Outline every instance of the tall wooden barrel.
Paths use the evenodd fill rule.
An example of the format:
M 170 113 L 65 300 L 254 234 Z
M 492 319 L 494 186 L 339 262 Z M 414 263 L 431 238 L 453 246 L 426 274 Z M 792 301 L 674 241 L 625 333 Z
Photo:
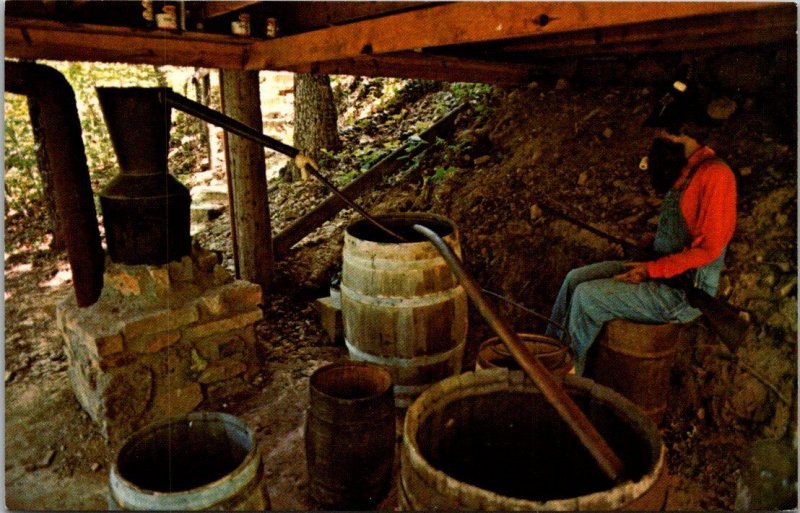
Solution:
M 382 231 L 366 220 L 357 221 L 347 228 L 344 241 L 341 295 L 345 340 L 351 359 L 373 363 L 388 368 L 394 382 L 395 403 L 399 407 L 406 407 L 414 397 L 435 382 L 460 372 L 467 332 L 467 296 L 434 246 L 411 228 L 416 223 L 424 224 L 443 237 L 457 255 L 461 256 L 457 229 L 453 222 L 442 216 L 423 213 L 403 213 L 378 216 L 378 220 L 410 240 L 403 244 L 392 240 Z
M 568 346 L 556 339 L 542 335 L 526 333 L 519 333 L 518 335 L 525 348 L 533 355 L 550 371 L 562 375 L 567 374 L 573 366 L 573 360 L 570 349 Z M 520 370 L 518 363 L 508 351 L 503 342 L 497 337 L 493 337 L 480 344 L 476 360 L 476 370 L 500 367 L 516 370 Z
M 462 374 L 445 380 L 427 390 L 408 408 L 404 423 L 398 493 L 402 510 L 527 510 L 531 511 L 596 510 L 658 510 L 663 508 L 666 498 L 666 451 L 656 426 L 640 409 L 619 394 L 588 379 L 571 375 L 559 377 L 569 395 L 586 414 L 623 462 L 624 478 L 618 485 L 609 480 L 566 424 L 522 372 L 498 368 Z
M 623 320 L 613 320 L 606 323 L 597 340 L 587 356 L 585 376 L 618 392 L 639 406 L 658 423 L 662 418 L 666 408 L 669 389 L 670 374 L 677 343 L 681 336 L 684 324 L 644 324 Z
M 251 430 L 239 419 L 228 414 L 212 412 L 196 412 L 164 420 L 146 427 L 130 436 L 119 451 L 110 469 L 109 504 L 111 509 L 152 511 L 175 510 L 264 510 L 270 508 L 270 499 L 264 479 L 262 460 Z
M 306 458 L 309 477 L 309 488 L 312 499 L 325 509 L 343 510 L 350 509 L 373 509 L 390 488 L 395 449 L 395 408 L 393 402 L 391 377 L 385 369 L 371 364 L 356 362 L 347 362 L 328 365 L 315 371 L 310 378 L 310 407 L 308 411 L 305 436 Z

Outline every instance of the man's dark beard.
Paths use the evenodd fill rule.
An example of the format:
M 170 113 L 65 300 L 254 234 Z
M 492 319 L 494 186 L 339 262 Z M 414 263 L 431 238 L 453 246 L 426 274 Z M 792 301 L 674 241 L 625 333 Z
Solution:
M 682 169 L 686 166 L 687 162 L 684 152 L 684 145 L 661 138 L 657 138 L 653 142 L 648 155 L 648 166 L 652 186 L 659 195 L 664 195 L 672 188 L 676 181 L 680 176 Z

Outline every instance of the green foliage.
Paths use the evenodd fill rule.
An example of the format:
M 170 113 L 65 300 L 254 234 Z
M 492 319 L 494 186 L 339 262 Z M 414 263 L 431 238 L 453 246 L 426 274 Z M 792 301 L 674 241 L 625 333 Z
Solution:
M 192 70 L 178 68 L 130 65 L 109 63 L 46 62 L 41 62 L 63 73 L 75 92 L 86 156 L 93 188 L 97 193 L 117 171 L 117 163 L 97 99 L 95 87 L 107 86 L 118 87 L 155 87 L 166 85 L 183 93 Z M 41 202 L 41 183 L 36 164 L 34 144 L 25 96 L 4 93 L 5 133 L 5 196 L 6 212 L 13 210 L 25 213 Z M 180 175 L 192 170 L 196 165 L 203 135 L 201 126 L 183 114 L 173 112 L 173 126 L 170 153 L 170 168 L 173 173 Z
M 459 170 L 459 168 L 452 166 L 445 167 L 441 166 L 437 166 L 435 169 L 433 174 L 425 178 L 425 182 L 434 182 L 441 181 Z
M 336 181 L 338 185 L 346 185 L 350 183 L 361 175 L 363 173 L 359 170 L 351 170 L 345 174 L 337 177 L 335 181 Z
M 492 93 L 493 86 L 489 84 L 477 83 L 453 83 L 449 86 L 451 91 L 460 104 L 465 101 L 470 101 L 476 108 L 480 103 L 482 106 L 486 97 Z
M 10 97 L 13 101 L 6 101 L 4 106 L 5 126 L 6 135 L 4 148 L 5 158 L 5 180 L 4 178 L 6 207 L 21 212 L 24 216 L 29 216 L 36 202 L 40 201 L 42 197 L 42 191 L 41 182 L 35 172 L 36 166 L 36 160 L 33 148 L 33 138 L 32 129 L 29 119 L 27 103 L 25 97 L 6 94 L 6 100 Z M 14 197 L 16 201 L 9 201 Z

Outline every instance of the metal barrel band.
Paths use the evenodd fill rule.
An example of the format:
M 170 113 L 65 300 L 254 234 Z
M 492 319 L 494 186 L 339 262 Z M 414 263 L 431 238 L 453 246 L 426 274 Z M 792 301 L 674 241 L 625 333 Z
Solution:
M 445 362 L 464 347 L 465 343 L 461 343 L 446 351 L 429 355 L 423 355 L 409 358 L 405 358 L 394 356 L 381 356 L 366 352 L 356 347 L 345 338 L 345 344 L 351 356 L 358 361 L 364 361 L 381 365 L 389 365 L 403 368 L 420 367 Z

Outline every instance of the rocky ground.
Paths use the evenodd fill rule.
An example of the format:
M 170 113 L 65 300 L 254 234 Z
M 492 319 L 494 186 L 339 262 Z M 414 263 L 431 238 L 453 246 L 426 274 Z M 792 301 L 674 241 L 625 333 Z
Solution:
M 337 85 L 344 151 L 324 162 L 326 172 L 341 185 L 461 101 L 470 99 L 474 107 L 459 116 L 453 135 L 436 142 L 390 180 L 360 200 L 372 212 L 423 210 L 447 215 L 459 225 L 467 268 L 484 286 L 546 314 L 564 274 L 573 267 L 601 259 L 621 257 L 620 248 L 543 212 L 539 205 L 546 201 L 614 235 L 638 241 L 653 230 L 659 203 L 637 166 L 652 137 L 640 128 L 654 93 L 646 81 L 613 85 L 579 80 L 577 75 L 569 80 L 541 80 L 526 87 L 504 90 L 417 82 L 403 90 L 396 82 L 343 79 Z M 775 450 L 753 451 L 761 440 L 789 441 L 790 454 L 796 428 L 796 218 L 796 131 L 774 114 L 779 83 L 771 91 L 744 92 L 721 88 L 719 97 L 733 103 L 735 110 L 714 134 L 713 144 L 736 172 L 739 190 L 738 228 L 727 259 L 722 295 L 749 315 L 756 329 L 734 359 L 725 358 L 714 338 L 698 328 L 693 341 L 681 347 L 673 373 L 668 410 L 662 426 L 671 477 L 668 510 L 733 510 L 756 466 L 762 474 Z M 65 255 L 49 253 L 43 220 L 6 219 L 5 291 L 6 311 L 6 505 L 11 509 L 104 509 L 108 466 L 113 455 L 71 393 L 54 316 L 55 304 L 72 292 Z M 326 293 L 328 281 L 341 263 L 342 228 L 356 216 L 347 209 L 299 243 L 278 266 L 274 293 L 265 298 L 265 320 L 258 328 L 264 368 L 252 381 L 254 393 L 225 407 L 254 427 L 265 458 L 273 509 L 309 509 L 303 453 L 303 416 L 308 394 L 308 375 L 321 365 L 345 357 L 346 350 L 328 343 L 311 303 Z M 268 186 L 274 234 L 327 195 L 322 186 L 312 182 L 284 183 L 273 179 Z M 230 229 L 224 208 L 194 229 L 203 246 L 223 252 L 230 265 Z M 477 345 L 491 333 L 476 313 L 471 311 L 466 368 L 471 365 Z M 520 330 L 541 331 L 542 323 L 518 310 L 500 308 Z M 190 185 L 225 185 L 217 169 L 195 175 Z M 772 495 L 782 494 L 779 482 Z

